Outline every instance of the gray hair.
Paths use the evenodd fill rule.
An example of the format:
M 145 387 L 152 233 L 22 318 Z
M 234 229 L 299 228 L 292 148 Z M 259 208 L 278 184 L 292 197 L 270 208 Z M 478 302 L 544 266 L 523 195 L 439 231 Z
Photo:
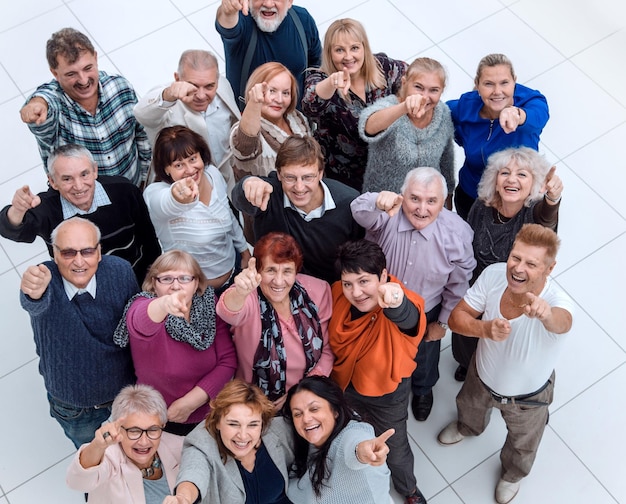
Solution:
M 167 422 L 167 407 L 162 395 L 150 385 L 142 384 L 135 385 L 128 385 L 121 390 L 113 401 L 111 419 L 114 421 L 125 417 L 135 413 L 140 413 L 158 416 L 162 426 Z
M 474 82 L 476 87 L 478 86 L 482 73 L 485 67 L 492 67 L 502 65 L 509 67 L 513 80 L 516 80 L 516 75 L 511 61 L 506 55 L 498 53 L 494 53 L 486 56 L 481 59 L 478 65 Z
M 68 224 L 75 223 L 83 223 L 89 226 L 95 231 L 97 243 L 100 243 L 101 237 L 101 232 L 98 226 L 92 222 L 84 218 L 75 216 L 63 221 L 56 226 L 51 233 L 50 240 L 53 245 L 56 245 L 56 240 L 59 232 L 62 227 Z
M 204 70 L 214 68 L 216 68 L 219 74 L 219 68 L 218 61 L 215 55 L 209 51 L 203 50 L 190 49 L 183 52 L 180 58 L 178 66 L 178 73 L 180 78 L 184 73 L 184 68 L 187 67 L 194 70 Z
M 56 147 L 47 160 L 47 170 L 49 175 L 54 179 L 55 172 L 54 165 L 59 157 L 70 158 L 86 158 L 93 167 L 97 170 L 97 165 L 91 152 L 83 146 L 71 143 Z
M 428 186 L 434 182 L 439 181 L 441 185 L 443 198 L 444 202 L 447 198 L 448 194 L 447 184 L 444 176 L 437 169 L 430 167 L 418 167 L 410 170 L 407 174 L 401 188 L 401 193 L 403 194 L 411 184 L 416 183 L 424 186 Z
M 506 167 L 509 163 L 514 162 L 520 168 L 526 169 L 531 172 L 533 178 L 533 182 L 530 193 L 524 202 L 524 206 L 529 207 L 533 201 L 540 199 L 542 196 L 541 189 L 545 179 L 551 167 L 551 165 L 543 156 L 533 149 L 526 147 L 520 147 L 518 148 L 509 148 L 495 153 L 490 156 L 478 186 L 478 199 L 482 201 L 486 206 L 496 207 L 501 203 L 501 198 L 499 194 L 496 190 L 496 180 L 500 170 Z

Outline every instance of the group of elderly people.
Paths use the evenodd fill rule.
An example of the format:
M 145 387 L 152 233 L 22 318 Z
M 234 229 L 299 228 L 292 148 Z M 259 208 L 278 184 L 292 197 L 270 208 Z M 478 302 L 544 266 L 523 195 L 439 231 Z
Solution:
M 227 154 L 189 126 L 161 122 L 152 134 L 152 179 L 142 194 L 163 253 L 149 266 L 139 293 L 129 299 L 113 338 L 116 345 L 130 350 L 138 384 L 123 388 L 113 402 L 111 416 L 78 451 L 68 471 L 67 484 L 88 494 L 89 502 L 239 503 L 388 502 L 390 479 L 407 504 L 426 503 L 416 483 L 406 428 L 411 387 L 413 415 L 425 421 L 432 407 L 432 388 L 438 377 L 438 342 L 433 358 L 420 360 L 446 333 L 451 310 L 488 265 L 507 261 L 517 233 L 524 224 L 537 223 L 556 231 L 563 183 L 538 151 L 539 136 L 548 119 L 547 101 L 539 92 L 518 84 L 512 63 L 502 54 L 489 54 L 479 62 L 473 90 L 445 104 L 441 99 L 447 76 L 441 63 L 423 56 L 409 64 L 373 52 L 360 22 L 343 18 L 327 27 L 320 62 L 305 73 L 303 90 L 288 67 L 274 60 L 257 66 L 246 81 L 241 115 L 229 131 Z M 433 284 L 433 299 L 414 291 L 395 255 L 397 233 L 407 230 L 441 242 L 439 263 L 449 263 L 449 272 L 423 271 L 421 282 Z M 193 111 L 212 92 L 191 60 L 182 61 L 174 83 L 149 100 L 182 101 Z M 478 340 L 454 333 L 455 379 L 464 381 Z M 22 227 L 28 210 L 41 204 L 28 190 L 4 212 L 9 226 Z M 247 16 L 247 2 L 223 0 L 217 16 Z M 274 2 L 281 6 L 256 12 L 260 29 L 292 2 Z M 457 186 L 455 181 L 454 141 L 466 151 Z M 438 218 L 462 231 L 436 234 L 432 230 Z M 149 128 L 157 123 L 139 106 L 136 115 Z M 380 231 L 397 215 L 397 230 L 391 233 Z M 402 268 L 419 269 L 422 258 L 414 266 L 408 254 Z M 244 211 L 245 234 L 237 210 Z M 514 496 L 495 496 L 503 504 Z

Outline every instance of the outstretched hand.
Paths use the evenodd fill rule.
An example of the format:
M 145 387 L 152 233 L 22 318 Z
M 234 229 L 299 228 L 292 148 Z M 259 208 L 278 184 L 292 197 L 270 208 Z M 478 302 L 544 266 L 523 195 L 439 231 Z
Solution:
M 401 305 L 404 297 L 404 292 L 399 284 L 392 282 L 388 282 L 378 286 L 378 303 L 381 308 L 396 308 Z
M 541 191 L 546 195 L 549 200 L 558 201 L 560 198 L 562 193 L 563 187 L 562 181 L 558 175 L 556 175 L 556 166 L 552 166 L 545 178 Z
M 355 451 L 358 460 L 362 463 L 366 463 L 373 466 L 379 466 L 385 463 L 389 449 L 389 448 L 386 442 L 395 433 L 395 429 L 388 429 L 379 436 L 372 439 L 360 442 L 357 446 Z
M 163 295 L 158 298 L 162 304 L 164 310 L 169 314 L 174 316 L 187 318 L 190 310 L 190 306 L 187 303 L 185 291 L 180 290 L 171 294 Z
M 415 119 L 421 119 L 425 115 L 426 111 L 426 105 L 428 100 L 421 94 L 415 94 L 407 96 L 404 102 L 406 111 L 410 118 Z
M 246 297 L 258 287 L 261 281 L 261 275 L 257 272 L 256 265 L 256 257 L 251 257 L 248 262 L 248 267 L 244 269 L 235 277 L 234 282 L 235 288 L 238 294 L 243 297 Z
M 172 185 L 171 192 L 173 198 L 180 203 L 187 204 L 194 202 L 199 197 L 199 190 L 198 185 L 192 177 L 187 177 L 177 181 Z
M 511 327 L 509 321 L 505 319 L 496 319 L 489 321 L 490 327 L 489 337 L 495 341 L 502 341 L 508 338 L 511 331 Z
M 20 287 L 22 292 L 34 300 L 37 300 L 41 298 L 46 290 L 52 278 L 50 270 L 43 263 L 42 264 L 29 266 L 23 274 Z
M 387 213 L 391 217 L 397 214 L 400 209 L 402 205 L 403 200 L 403 196 L 390 191 L 381 191 L 378 195 L 375 203 L 377 208 Z
M 263 211 L 267 210 L 268 203 L 273 190 L 272 185 L 259 177 L 252 176 L 245 179 L 243 186 L 244 195 L 248 202 Z

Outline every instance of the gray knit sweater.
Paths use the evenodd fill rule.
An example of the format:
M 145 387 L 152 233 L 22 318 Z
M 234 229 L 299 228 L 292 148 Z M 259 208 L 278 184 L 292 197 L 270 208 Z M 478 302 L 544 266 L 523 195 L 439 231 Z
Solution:
M 365 134 L 365 123 L 373 113 L 400 103 L 394 94 L 378 100 L 361 112 L 358 128 L 361 138 L 369 144 L 367 165 L 364 177 L 363 192 L 379 192 L 385 190 L 399 193 L 407 172 L 413 168 L 429 166 L 439 170 L 446 179 L 448 191 L 451 194 L 455 187 L 454 172 L 454 151 L 453 140 L 454 130 L 448 106 L 440 101 L 436 106 L 431 123 L 424 130 L 414 126 L 406 114 L 397 120 L 385 130 L 373 136 Z

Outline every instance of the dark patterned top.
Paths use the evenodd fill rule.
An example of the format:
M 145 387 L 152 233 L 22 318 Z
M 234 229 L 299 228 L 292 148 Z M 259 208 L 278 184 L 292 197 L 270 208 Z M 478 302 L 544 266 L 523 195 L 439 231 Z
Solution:
M 387 83 L 386 88 L 366 88 L 366 102 L 350 90 L 350 103 L 336 93 L 327 101 L 318 97 L 315 91 L 317 83 L 327 78 L 326 74 L 318 70 L 308 71 L 305 80 L 305 89 L 302 105 L 303 113 L 316 124 L 316 129 L 314 135 L 325 150 L 326 168 L 326 176 L 332 178 L 361 191 L 367 160 L 368 145 L 359 137 L 358 124 L 360 114 L 363 109 L 380 98 L 397 93 L 401 86 L 401 79 L 408 65 L 403 61 L 391 59 L 382 53 L 374 55 L 381 67 Z

